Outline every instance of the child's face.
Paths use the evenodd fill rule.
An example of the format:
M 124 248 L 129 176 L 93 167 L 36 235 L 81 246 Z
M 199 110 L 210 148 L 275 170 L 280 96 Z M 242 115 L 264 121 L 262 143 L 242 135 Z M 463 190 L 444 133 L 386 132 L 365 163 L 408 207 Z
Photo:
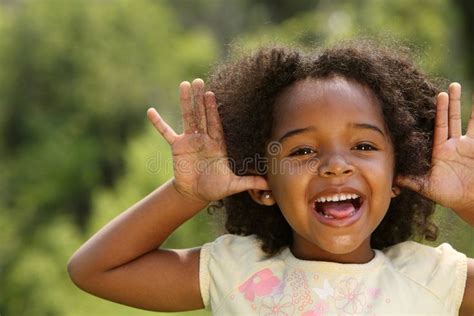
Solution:
M 276 117 L 272 134 L 272 140 L 281 142 L 281 152 L 275 156 L 271 156 L 268 180 L 273 196 L 293 230 L 294 242 L 291 249 L 295 255 L 303 259 L 312 259 L 354 262 L 371 260 L 370 236 L 383 218 L 389 206 L 392 195 L 392 189 L 394 165 L 394 153 L 389 134 L 385 127 L 380 105 L 371 91 L 360 84 L 337 77 L 331 79 L 321 80 L 309 79 L 295 83 L 278 98 L 276 104 Z M 342 198 L 340 194 L 345 195 L 346 201 L 320 202 L 335 197 Z

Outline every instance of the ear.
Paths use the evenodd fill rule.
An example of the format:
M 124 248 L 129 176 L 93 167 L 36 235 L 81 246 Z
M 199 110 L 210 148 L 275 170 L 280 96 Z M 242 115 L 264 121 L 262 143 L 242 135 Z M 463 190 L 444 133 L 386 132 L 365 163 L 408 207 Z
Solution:
M 253 190 L 248 190 L 248 192 L 252 199 L 257 203 L 261 205 L 268 206 L 274 205 L 276 203 L 271 190 L 263 190 L 251 189 Z
M 400 193 L 401 191 L 400 187 L 399 187 L 395 185 L 393 185 L 391 191 L 392 189 L 391 197 L 393 198 L 397 197 Z

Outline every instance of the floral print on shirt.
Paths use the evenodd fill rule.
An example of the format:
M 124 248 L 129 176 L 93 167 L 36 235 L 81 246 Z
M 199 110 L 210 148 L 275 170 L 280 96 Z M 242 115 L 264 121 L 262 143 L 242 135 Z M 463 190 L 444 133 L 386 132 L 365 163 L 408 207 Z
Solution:
M 270 269 L 264 269 L 254 274 L 244 283 L 239 287 L 239 291 L 243 293 L 246 299 L 253 302 L 256 296 L 262 297 L 272 293 L 273 289 L 279 285 L 281 281 L 274 275 Z
M 282 276 L 275 275 L 271 269 L 267 268 L 258 271 L 251 276 L 238 287 L 238 291 L 254 311 L 261 315 L 277 315 L 281 316 L 300 315 L 306 316 L 341 315 L 353 315 L 370 313 L 375 301 L 391 302 L 389 298 L 384 297 L 380 288 L 374 287 L 368 288 L 363 281 L 355 277 L 337 276 L 329 280 L 325 279 L 314 273 L 308 273 L 300 269 L 294 269 L 289 271 Z

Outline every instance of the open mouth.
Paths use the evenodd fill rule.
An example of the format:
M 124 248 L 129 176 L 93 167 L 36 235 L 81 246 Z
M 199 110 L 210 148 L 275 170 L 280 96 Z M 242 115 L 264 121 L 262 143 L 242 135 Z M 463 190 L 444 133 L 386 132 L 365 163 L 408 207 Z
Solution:
M 320 214 L 326 218 L 331 219 L 342 219 L 354 216 L 359 210 L 363 202 L 360 196 L 354 194 L 346 195 L 345 199 L 330 199 L 320 198 L 315 201 L 314 206 L 315 211 Z

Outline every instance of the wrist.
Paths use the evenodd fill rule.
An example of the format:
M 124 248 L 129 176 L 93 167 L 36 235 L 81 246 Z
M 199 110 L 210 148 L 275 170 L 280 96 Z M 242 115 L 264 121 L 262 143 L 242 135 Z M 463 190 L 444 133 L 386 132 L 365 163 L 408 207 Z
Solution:
M 202 209 L 206 207 L 206 206 L 211 202 L 204 199 L 198 197 L 186 192 L 185 190 L 182 190 L 176 182 L 176 179 L 173 177 L 170 182 L 171 183 L 171 187 L 180 198 L 181 199 L 186 202 L 186 203 L 196 207 L 197 208 Z
M 471 226 L 474 227 L 474 204 L 473 206 L 461 207 L 457 207 L 452 209 L 455 213 Z

